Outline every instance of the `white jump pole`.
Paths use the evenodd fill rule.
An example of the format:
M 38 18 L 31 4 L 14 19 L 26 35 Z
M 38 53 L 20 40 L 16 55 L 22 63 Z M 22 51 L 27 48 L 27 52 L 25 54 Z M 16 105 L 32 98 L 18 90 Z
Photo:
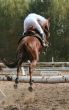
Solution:
M 69 75 L 65 75 L 61 76 L 32 76 L 32 81 L 35 83 L 69 83 Z M 15 81 L 16 77 L 17 76 L 12 75 L 14 76 L 10 76 L 10 78 L 5 76 L 0 76 L 0 81 Z M 19 82 L 29 83 L 30 76 L 29 78 L 29 76 L 19 76 Z
M 23 76 L 27 75 L 26 74 L 24 68 L 25 67 L 21 67 L 21 71 Z

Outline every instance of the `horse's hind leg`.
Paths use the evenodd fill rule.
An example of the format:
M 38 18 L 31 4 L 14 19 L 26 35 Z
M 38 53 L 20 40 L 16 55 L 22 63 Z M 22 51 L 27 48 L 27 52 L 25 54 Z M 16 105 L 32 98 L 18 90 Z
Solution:
M 30 80 L 29 84 L 30 83 L 29 91 L 32 91 L 32 65 L 30 63 L 29 68 L 29 70 Z
M 30 63 L 29 67 L 29 71 L 30 79 L 30 83 L 29 81 L 30 85 L 29 90 L 32 90 L 32 83 L 33 85 L 32 80 L 32 75 L 33 69 L 36 65 L 37 61 L 35 60 L 34 60 Z
M 30 80 L 29 84 L 30 82 L 30 88 L 32 85 L 32 67 L 30 63 L 29 68 L 29 70 Z
M 19 81 L 18 82 L 19 78 L 18 80 L 19 75 L 19 71 L 21 67 L 22 61 L 20 60 L 18 61 L 17 70 L 17 76 L 15 80 L 15 85 L 13 86 L 17 87 L 17 85 Z

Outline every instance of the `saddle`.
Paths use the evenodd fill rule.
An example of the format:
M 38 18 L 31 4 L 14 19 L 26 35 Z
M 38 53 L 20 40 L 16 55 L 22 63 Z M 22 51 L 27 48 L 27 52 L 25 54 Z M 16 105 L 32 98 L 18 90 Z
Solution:
M 41 34 L 39 33 L 37 29 L 33 29 L 35 30 L 29 30 L 25 33 L 24 34 L 19 40 L 18 43 L 19 44 L 22 39 L 28 36 L 31 36 L 32 38 L 32 34 L 34 38 L 35 36 L 41 43 L 42 46 L 43 44 Z

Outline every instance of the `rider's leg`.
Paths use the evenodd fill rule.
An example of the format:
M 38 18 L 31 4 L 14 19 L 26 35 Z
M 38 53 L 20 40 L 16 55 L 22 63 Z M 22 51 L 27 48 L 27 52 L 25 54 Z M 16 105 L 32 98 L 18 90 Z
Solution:
M 30 27 L 32 23 L 32 26 L 40 32 L 42 39 L 44 47 L 45 45 L 45 35 L 43 30 L 40 25 L 37 21 L 37 20 L 32 19 L 29 21 L 25 20 L 24 25 L 24 34 L 26 32 L 29 27 L 29 25 Z
M 39 23 L 35 21 L 34 27 L 40 32 L 42 39 L 44 47 L 45 45 L 45 35 L 43 30 L 39 24 Z

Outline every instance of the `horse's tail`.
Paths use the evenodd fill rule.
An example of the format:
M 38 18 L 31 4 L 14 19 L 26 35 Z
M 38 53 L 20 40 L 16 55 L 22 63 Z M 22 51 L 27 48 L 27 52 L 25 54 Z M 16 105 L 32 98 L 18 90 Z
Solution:
M 7 67 L 11 68 L 15 68 L 17 66 L 18 60 L 14 61 L 16 62 L 9 63 L 6 59 L 2 59 L 2 61 Z

